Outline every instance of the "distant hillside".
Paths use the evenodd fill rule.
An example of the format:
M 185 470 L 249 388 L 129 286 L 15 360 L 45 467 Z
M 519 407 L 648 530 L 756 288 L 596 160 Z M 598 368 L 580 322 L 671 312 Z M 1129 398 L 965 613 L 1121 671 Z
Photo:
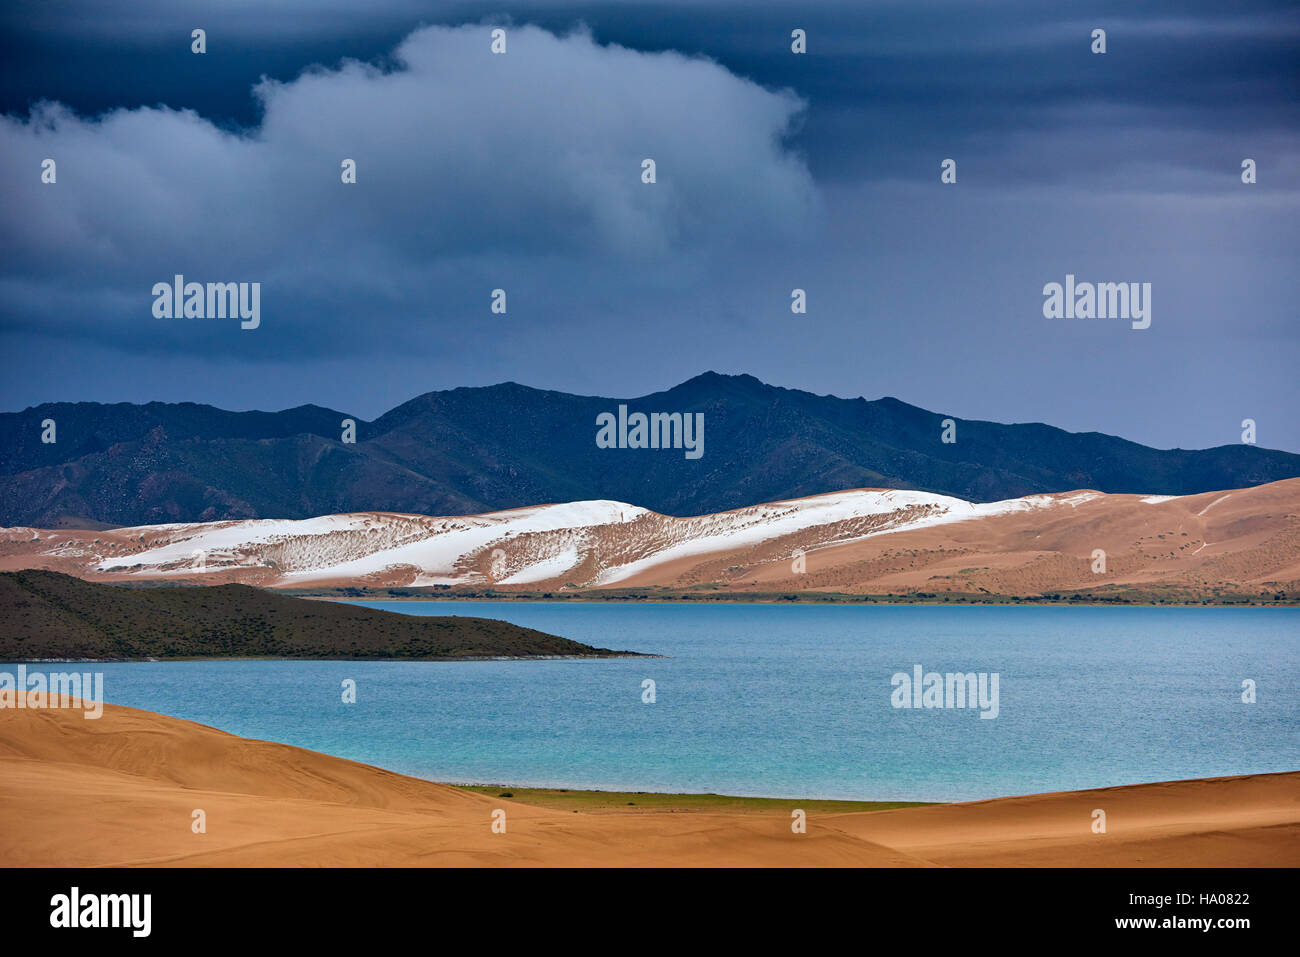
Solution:
M 342 604 L 289 597 L 238 584 L 209 587 L 127 587 L 86 582 L 54 571 L 0 572 L 0 660 L 27 660 L 47 658 L 110 659 L 241 657 L 309 659 L 426 659 L 557 656 L 608 656 L 620 654 L 497 620 L 465 617 L 416 617 Z
M 690 516 L 851 488 L 913 489 L 982 502 L 1083 488 L 1115 493 L 1193 494 L 1300 477 L 1300 456 L 1239 443 L 1200 451 L 1157 450 L 1101 433 L 1070 433 L 1042 424 L 1007 425 L 956 418 L 956 443 L 941 442 L 943 414 L 891 399 L 846 399 L 769 386 L 752 377 L 706 373 L 662 393 L 623 400 L 544 391 L 510 383 L 424 394 L 369 422 L 356 418 L 356 444 L 341 442 L 342 413 L 311 405 L 276 413 L 231 413 L 200 405 L 56 404 L 0 415 L 0 525 L 54 528 L 258 518 L 296 518 L 361 511 L 387 511 L 431 515 L 463 515 L 545 503 L 606 499 L 631 502 L 664 514 Z M 688 461 L 681 450 L 601 449 L 595 443 L 597 414 L 616 411 L 621 401 L 632 411 L 704 413 L 704 454 Z M 57 424 L 57 443 L 39 441 L 45 418 Z

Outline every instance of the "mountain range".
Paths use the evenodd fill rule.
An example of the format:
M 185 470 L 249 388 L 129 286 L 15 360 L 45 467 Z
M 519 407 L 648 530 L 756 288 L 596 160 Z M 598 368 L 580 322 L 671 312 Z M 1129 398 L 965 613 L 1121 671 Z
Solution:
M 979 503 L 1078 489 L 1115 493 L 1191 494 L 1256 485 L 1300 476 L 1300 455 L 1239 444 L 1201 450 L 1158 450 L 1101 433 L 1071 433 L 1043 424 L 997 424 L 931 412 L 894 399 L 848 399 L 771 386 L 751 376 L 709 372 L 662 392 L 630 399 L 581 396 L 509 384 L 428 392 L 370 421 L 329 408 L 305 406 L 278 412 L 232 412 L 201 404 L 51 403 L 0 416 L 0 526 L 90 528 L 265 518 L 292 519 L 369 510 L 453 517 L 548 503 L 600 500 L 631 502 L 664 515 L 693 516 L 854 488 L 919 490 Z M 634 412 L 703 413 L 703 455 L 692 460 L 679 449 L 602 448 L 596 443 L 598 415 L 617 412 L 620 404 Z M 355 422 L 355 442 L 344 442 L 344 419 Z M 41 441 L 48 421 L 54 422 L 53 442 Z M 954 419 L 950 442 L 942 441 L 948 417 Z

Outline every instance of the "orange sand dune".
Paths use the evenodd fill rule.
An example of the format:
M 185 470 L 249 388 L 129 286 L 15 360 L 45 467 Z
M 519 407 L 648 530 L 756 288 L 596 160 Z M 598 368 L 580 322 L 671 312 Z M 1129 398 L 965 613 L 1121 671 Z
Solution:
M 595 813 L 537 808 L 412 778 L 286 745 L 244 739 L 208 727 L 135 709 L 108 705 L 100 720 L 86 720 L 78 710 L 0 710 L 0 866 L 181 865 L 208 866 L 753 866 L 1091 865 L 1096 866 L 1294 866 L 1300 863 L 1300 772 L 1186 781 L 867 813 L 809 814 L 807 834 L 792 834 L 788 813 L 641 810 Z M 1091 833 L 1094 808 L 1107 811 L 1107 834 Z M 506 834 L 492 833 L 492 812 L 506 811 Z M 192 813 L 206 812 L 206 834 L 192 833 Z
M 452 586 L 468 590 L 596 592 L 601 589 L 659 588 L 720 594 L 818 592 L 876 595 L 941 594 L 948 598 L 1077 594 L 1109 600 L 1148 601 L 1295 600 L 1300 597 L 1300 478 L 1253 487 L 1182 496 L 1110 494 L 1081 490 L 978 505 L 928 493 L 862 489 L 752 506 L 712 515 L 676 518 L 605 501 L 537 506 L 480 516 L 441 517 L 369 512 L 296 521 L 215 522 L 102 530 L 0 528 L 0 572 L 43 567 L 97 581 L 214 584 L 230 581 L 283 588 Z
M 1175 497 L 1075 492 L 1048 497 L 1063 507 L 1011 512 L 980 519 L 883 533 L 835 544 L 806 533 L 765 542 L 762 546 L 692 557 L 664 563 L 618 582 L 620 587 L 664 586 L 686 588 L 711 585 L 731 591 L 831 591 L 905 594 L 909 592 L 1018 595 L 1081 590 L 1154 589 L 1207 599 L 1220 590 L 1253 593 L 1295 592 L 1300 586 L 1300 478 L 1247 488 Z M 789 556 L 806 551 L 805 569 L 796 574 Z M 1105 568 L 1097 566 L 1096 549 L 1106 552 Z

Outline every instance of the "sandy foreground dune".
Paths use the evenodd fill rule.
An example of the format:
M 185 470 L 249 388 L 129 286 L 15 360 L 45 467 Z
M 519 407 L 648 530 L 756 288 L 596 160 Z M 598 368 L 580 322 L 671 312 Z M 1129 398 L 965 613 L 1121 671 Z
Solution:
M 0 866 L 176 866 L 929 866 L 962 865 L 1197 866 L 1294 866 L 1300 863 L 1300 772 L 1185 781 L 863 813 L 809 814 L 807 834 L 792 834 L 789 813 L 635 810 L 574 812 L 535 807 L 428 782 L 286 745 L 240 738 L 199 724 L 109 704 L 100 720 L 86 720 L 78 710 L 0 710 Z M 1099 807 L 1107 814 L 1107 834 L 1092 834 L 1092 812 Z M 492 833 L 492 813 L 506 811 L 506 834 Z M 207 833 L 192 833 L 192 813 L 206 812 Z

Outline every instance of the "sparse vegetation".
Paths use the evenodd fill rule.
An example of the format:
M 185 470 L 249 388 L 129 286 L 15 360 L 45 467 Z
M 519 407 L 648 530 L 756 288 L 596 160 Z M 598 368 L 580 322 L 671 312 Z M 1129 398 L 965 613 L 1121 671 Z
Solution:
M 502 657 L 586 656 L 604 657 L 620 654 L 498 620 L 469 617 L 417 617 L 337 603 L 300 599 L 243 585 L 130 587 L 93 583 L 51 571 L 0 572 L 0 660 L 72 659 L 111 660 L 202 658 L 385 659 L 412 660 Z
M 725 602 L 758 603 L 922 604 L 1131 605 L 1300 605 L 1300 592 L 1271 586 L 1267 592 L 1230 591 L 1220 585 L 1207 593 L 1208 582 L 1199 587 L 1172 585 L 1129 586 L 1117 585 L 1033 594 L 1005 594 L 982 589 L 978 591 L 861 593 L 830 591 L 771 592 L 752 590 L 730 590 L 697 585 L 690 592 L 656 585 L 629 589 L 591 588 L 552 593 L 459 586 L 451 587 L 299 590 L 291 593 L 316 597 L 343 597 L 367 600 L 407 599 L 416 600 L 479 600 L 527 602 L 541 600 L 609 602 Z
M 888 810 L 896 808 L 921 806 L 926 802 L 888 802 L 757 798 L 710 794 L 689 794 L 646 792 L 617 792 L 590 790 L 519 788 L 503 791 L 501 785 L 461 786 L 466 790 L 502 798 L 511 798 L 521 803 L 563 810 L 598 810 L 621 811 L 632 806 L 641 810 L 711 811 L 738 811 L 779 814 L 787 818 L 794 807 L 822 813 L 841 813 Z

